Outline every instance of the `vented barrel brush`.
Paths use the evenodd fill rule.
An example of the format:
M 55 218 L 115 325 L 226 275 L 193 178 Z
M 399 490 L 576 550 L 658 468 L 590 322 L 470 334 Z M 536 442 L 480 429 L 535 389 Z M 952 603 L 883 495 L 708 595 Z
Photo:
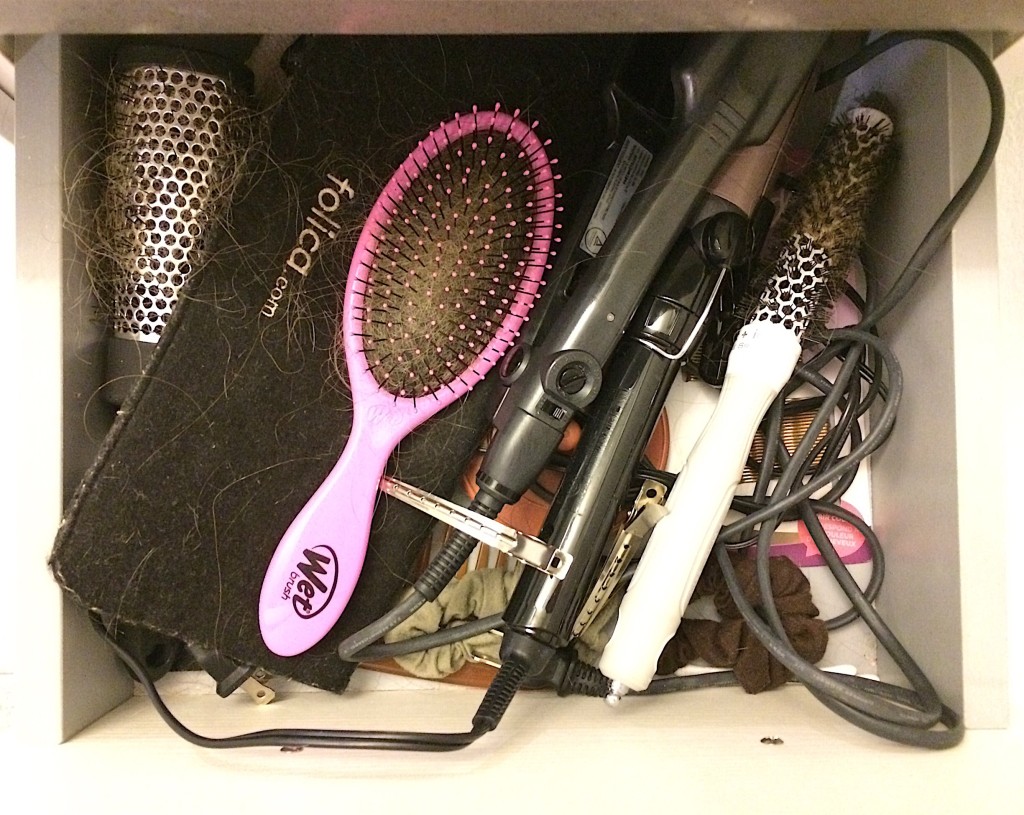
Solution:
M 883 175 L 894 129 L 890 118 L 876 109 L 860 107 L 849 111 L 829 128 L 806 173 L 780 233 L 785 237 L 754 312 L 742 329 L 730 355 L 723 387 L 716 408 L 678 477 L 665 504 L 668 514 L 655 528 L 620 607 L 617 624 L 598 667 L 612 682 L 608 703 L 616 703 L 626 692 L 645 690 L 653 677 L 661 650 L 676 630 L 716 539 L 739 482 L 753 437 L 767 410 L 792 375 L 801 354 L 802 341 L 809 328 L 825 323 L 834 292 L 863 241 L 867 214 Z
M 96 288 L 110 310 L 113 332 L 108 347 L 105 398 L 118 406 L 123 402 L 155 347 L 188 279 L 209 257 L 213 227 L 224 217 L 249 144 L 252 114 L 247 109 L 253 79 L 247 69 L 215 55 L 181 49 L 140 46 L 124 49 L 119 53 L 111 95 L 111 116 L 104 167 L 106 179 L 95 252 L 106 260 L 106 267 L 97 271 Z

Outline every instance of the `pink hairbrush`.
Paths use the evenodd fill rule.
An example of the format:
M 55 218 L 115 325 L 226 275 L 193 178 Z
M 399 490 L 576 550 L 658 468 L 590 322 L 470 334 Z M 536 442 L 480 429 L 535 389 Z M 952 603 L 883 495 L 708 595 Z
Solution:
M 392 451 L 407 434 L 480 383 L 515 338 L 539 290 L 553 240 L 557 180 L 543 143 L 530 125 L 498 108 L 456 116 L 430 133 L 398 168 L 379 196 L 362 231 L 352 259 L 343 304 L 342 334 L 354 410 L 351 434 L 339 461 L 286 531 L 267 569 L 259 602 L 260 631 L 268 649 L 281 656 L 292 656 L 308 650 L 328 633 L 346 607 L 362 570 L 380 480 Z

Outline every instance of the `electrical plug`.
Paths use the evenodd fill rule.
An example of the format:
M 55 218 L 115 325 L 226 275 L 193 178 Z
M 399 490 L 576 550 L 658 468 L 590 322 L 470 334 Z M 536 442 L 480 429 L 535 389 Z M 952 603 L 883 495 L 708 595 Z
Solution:
M 268 704 L 274 700 L 276 694 L 265 682 L 267 674 L 261 669 L 236 663 L 217 652 L 194 645 L 189 645 L 189 650 L 202 669 L 216 681 L 216 693 L 225 699 L 241 687 L 255 703 L 261 705 Z

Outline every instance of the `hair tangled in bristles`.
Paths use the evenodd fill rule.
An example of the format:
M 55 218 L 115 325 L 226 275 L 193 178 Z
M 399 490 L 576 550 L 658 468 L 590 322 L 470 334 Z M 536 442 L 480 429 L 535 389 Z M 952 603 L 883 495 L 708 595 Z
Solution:
M 780 221 L 777 233 L 783 237 L 773 264 L 762 270 L 761 295 L 751 319 L 782 323 L 800 336 L 823 325 L 828 317 L 837 292 L 865 238 L 867 215 L 891 161 L 892 124 L 888 116 L 877 110 L 858 106 L 829 126 L 801 181 L 795 197 Z
M 534 156 L 505 130 L 495 125 L 450 139 L 428 137 L 430 160 L 403 166 L 396 177 L 401 192 L 389 195 L 371 226 L 377 238 L 371 261 L 358 270 L 364 302 L 358 314 L 364 358 L 379 386 L 396 396 L 416 398 L 449 386 L 497 340 L 503 349 L 514 337 L 501 329 L 510 313 L 524 317 L 538 290 L 536 263 L 547 264 L 547 252 L 539 262 L 536 255 L 537 240 L 550 241 L 550 228 L 539 230 L 538 221 L 550 222 L 556 204 L 550 187 L 536 184 Z
M 254 154 L 261 148 L 260 122 L 247 89 L 236 85 L 230 77 L 190 65 L 187 51 L 170 57 L 143 51 L 118 64 L 107 84 L 108 118 L 101 148 L 75 183 L 101 183 L 101 203 L 95 210 L 95 225 L 84 230 L 88 274 L 104 319 L 112 324 L 116 335 L 156 343 L 188 278 L 206 264 L 218 239 L 225 243 L 232 199 L 240 185 L 251 183 Z

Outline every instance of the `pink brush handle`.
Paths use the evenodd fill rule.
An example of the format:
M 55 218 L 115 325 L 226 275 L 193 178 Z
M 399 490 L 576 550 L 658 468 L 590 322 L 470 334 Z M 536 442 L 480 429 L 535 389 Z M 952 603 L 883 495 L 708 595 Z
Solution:
M 418 410 L 382 391 L 364 394 L 355 402 L 352 432 L 338 462 L 289 527 L 279 543 L 265 575 L 259 603 L 259 624 L 266 647 L 279 656 L 292 656 L 304 652 L 321 640 L 336 623 L 351 597 L 364 563 L 380 479 L 392 451 L 406 434 L 433 412 L 423 399 Z

